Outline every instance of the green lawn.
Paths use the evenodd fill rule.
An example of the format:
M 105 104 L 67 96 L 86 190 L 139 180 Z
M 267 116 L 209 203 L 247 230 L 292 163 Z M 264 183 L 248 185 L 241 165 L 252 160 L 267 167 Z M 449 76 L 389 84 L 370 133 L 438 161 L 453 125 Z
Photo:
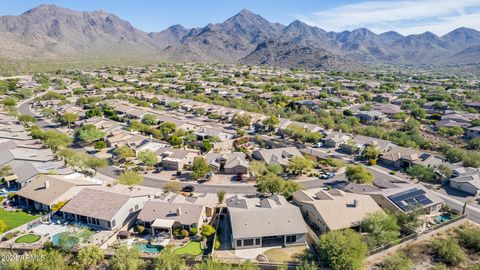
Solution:
M 2 209 L 0 209 L 0 220 L 2 220 L 6 223 L 7 227 L 7 231 L 17 227 L 29 222 L 41 216 L 36 215 L 31 215 L 25 212 L 21 211 L 17 212 L 13 211 L 6 211 Z
M 38 241 L 41 237 L 41 236 L 34 234 L 29 234 L 22 236 L 16 239 L 15 242 L 16 243 L 34 243 Z
M 202 254 L 202 250 L 200 242 L 191 241 L 182 247 L 175 250 L 174 251 L 175 254 L 182 255 L 200 255 Z

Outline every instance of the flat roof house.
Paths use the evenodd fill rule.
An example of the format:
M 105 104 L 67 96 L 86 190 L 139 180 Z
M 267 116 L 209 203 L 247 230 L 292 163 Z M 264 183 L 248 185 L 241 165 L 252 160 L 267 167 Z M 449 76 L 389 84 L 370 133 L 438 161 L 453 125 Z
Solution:
M 153 194 L 132 191 L 130 195 L 129 192 L 122 192 L 114 188 L 100 187 L 102 188 L 84 188 L 65 205 L 61 210 L 64 218 L 74 220 L 95 228 L 107 230 L 113 230 L 121 228 L 127 222 L 133 218 L 143 207 L 146 202 L 153 198 Z
M 322 232 L 330 231 L 355 227 L 359 226 L 362 220 L 368 215 L 377 212 L 383 212 L 380 207 L 371 196 L 361 194 L 347 193 L 337 189 L 328 190 L 318 189 L 305 191 L 303 190 L 298 191 L 293 194 L 293 201 L 295 205 L 299 206 L 303 215 L 307 221 Z
M 275 195 L 263 199 L 242 197 L 236 195 L 226 200 L 229 220 L 231 227 L 231 243 L 233 249 L 241 249 L 256 248 L 277 245 L 289 246 L 292 245 L 303 245 L 306 241 L 307 228 L 299 208 L 287 202 L 285 198 L 281 196 Z

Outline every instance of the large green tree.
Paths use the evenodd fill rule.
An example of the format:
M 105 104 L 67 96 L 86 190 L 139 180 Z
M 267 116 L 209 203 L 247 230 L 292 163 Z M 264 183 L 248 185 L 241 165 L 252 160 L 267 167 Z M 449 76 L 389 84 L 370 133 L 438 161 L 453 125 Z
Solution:
M 211 170 L 206 161 L 203 157 L 195 157 L 193 163 L 192 168 L 192 172 L 191 176 L 196 180 L 204 178 L 208 172 L 209 173 Z
M 300 156 L 295 156 L 293 157 L 292 157 L 288 164 L 286 166 L 286 171 L 292 173 L 296 175 L 300 175 L 304 173 L 304 172 L 308 172 L 312 170 L 315 163 L 311 160 L 304 158 L 306 157 Z
M 156 153 L 152 151 L 146 150 L 144 151 L 142 151 L 138 152 L 137 157 L 138 160 L 142 162 L 143 165 L 148 166 L 154 166 L 158 163 L 158 159 Z
M 397 217 L 392 214 L 387 214 L 383 212 L 378 212 L 367 215 L 361 222 L 360 227 L 361 232 L 365 232 L 369 234 L 366 237 L 368 245 L 372 248 L 391 243 L 398 239 L 400 235 L 400 227 L 397 222 Z
M 140 270 L 145 269 L 145 262 L 140 257 L 140 253 L 138 249 L 128 249 L 127 245 L 123 245 L 116 249 L 112 257 L 109 261 L 109 269 L 114 270 Z
M 346 172 L 346 176 L 349 181 L 355 182 L 361 184 L 368 184 L 373 183 L 374 179 L 374 177 L 373 173 L 368 170 L 365 166 L 361 165 L 348 165 L 347 168 Z
M 79 140 L 80 141 L 87 143 L 91 143 L 95 141 L 99 140 L 105 137 L 106 133 L 97 129 L 94 125 L 90 124 L 86 124 L 88 125 L 84 125 L 75 131 L 75 138 Z
M 363 265 L 368 252 L 368 246 L 363 240 L 360 234 L 350 229 L 331 231 L 321 235 L 317 244 L 318 251 L 322 261 L 329 267 L 334 270 L 343 270 L 347 269 L 352 270 L 358 270 L 363 269 Z
M 79 251 L 76 258 L 79 264 L 86 269 L 96 269 L 100 262 L 104 261 L 104 253 L 102 249 L 95 245 L 89 245 L 82 247 Z
M 122 172 L 118 178 L 117 177 L 117 182 L 121 184 L 127 185 L 131 187 L 140 184 L 144 181 L 144 177 L 141 175 L 140 175 L 134 171 L 130 170 L 128 170 L 123 172 Z

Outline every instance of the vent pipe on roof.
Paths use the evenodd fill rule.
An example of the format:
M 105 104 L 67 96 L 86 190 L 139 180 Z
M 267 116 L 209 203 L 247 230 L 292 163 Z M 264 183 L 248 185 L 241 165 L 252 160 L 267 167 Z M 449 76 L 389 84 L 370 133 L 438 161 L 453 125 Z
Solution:
M 354 199 L 353 205 L 355 208 L 358 207 L 358 200 L 356 199 Z
M 176 210 L 177 217 L 178 216 L 182 215 L 181 214 L 181 207 L 178 207 Z
M 45 181 L 44 185 L 44 189 L 48 189 L 50 186 L 50 185 L 49 181 Z

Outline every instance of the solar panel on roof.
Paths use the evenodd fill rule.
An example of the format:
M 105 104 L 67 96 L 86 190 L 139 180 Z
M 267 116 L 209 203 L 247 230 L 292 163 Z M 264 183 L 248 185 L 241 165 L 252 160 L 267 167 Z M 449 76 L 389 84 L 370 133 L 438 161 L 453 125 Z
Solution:
M 423 205 L 427 205 L 432 203 L 432 201 L 425 196 L 425 191 L 420 189 L 414 188 L 388 197 L 391 200 L 400 208 L 404 211 L 408 211 L 412 207 L 418 204 Z

